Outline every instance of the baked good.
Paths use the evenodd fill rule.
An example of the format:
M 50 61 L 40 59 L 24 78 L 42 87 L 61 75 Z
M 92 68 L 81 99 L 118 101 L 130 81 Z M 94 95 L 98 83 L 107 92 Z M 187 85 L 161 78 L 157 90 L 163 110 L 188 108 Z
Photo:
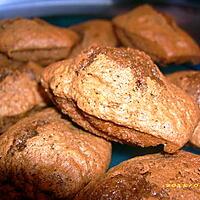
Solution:
M 194 131 L 194 132 L 191 137 L 190 140 L 191 143 L 197 147 L 199 147 L 200 149 L 200 121 L 197 126 Z
M 44 21 L 39 19 L 34 19 L 32 20 L 28 19 L 19 18 L 15 19 L 1 20 L 0 23 L 0 52 L 4 54 L 10 58 L 14 60 L 25 62 L 32 61 L 45 65 L 53 62 L 59 60 L 66 58 L 69 54 L 72 48 L 78 41 L 78 35 L 74 32 L 68 29 L 58 27 L 51 25 Z
M 183 151 L 173 155 L 164 155 L 158 154 L 141 156 L 126 161 L 111 169 L 104 175 L 98 179 L 91 182 L 76 196 L 75 200 L 111 200 L 109 199 L 116 200 L 122 199 L 131 200 L 139 200 L 143 199 L 148 200 L 159 200 L 157 199 L 167 200 L 171 199 L 176 200 L 186 200 L 184 199 L 196 200 L 200 199 L 199 185 L 200 179 L 200 174 L 199 170 L 200 164 L 200 156 Z
M 67 114 L 78 124 L 90 132 L 110 140 L 125 143 L 143 146 L 155 146 L 160 144 L 164 144 L 164 150 L 168 152 L 174 152 L 185 144 L 189 139 L 199 119 L 199 111 L 198 107 L 192 99 L 183 91 L 168 81 L 161 73 L 158 68 L 152 61 L 149 56 L 140 51 L 129 48 L 118 48 L 94 46 L 86 50 L 76 58 L 55 63 L 45 69 L 42 78 L 42 84 L 53 100 L 63 113 Z
M 9 60 L 7 56 L 1 53 L 0 54 L 0 66 L 5 66 L 11 64 L 11 60 Z M 16 64 L 16 63 L 15 62 L 15 64 Z
M 15 190 L 15 188 L 14 188 L 8 184 L 3 185 L 1 186 L 0 184 L 0 190 L 1 200 L 20 200 L 25 199 L 21 193 Z M 41 199 L 44 200 L 46 199 Z
M 168 75 L 168 79 L 176 85 L 181 88 L 186 92 L 192 97 L 194 98 L 200 109 L 200 71 L 186 70 L 188 71 L 182 71 L 173 73 Z M 195 145 L 195 146 L 200 147 L 200 121 L 191 137 L 190 142 Z
M 192 97 L 193 97 L 199 106 L 200 109 L 200 71 L 190 70 L 186 70 L 184 71 L 180 71 L 172 73 L 167 76 L 170 81 L 182 89 L 186 92 Z
M 114 17 L 113 22 L 116 28 L 116 32 L 120 41 L 126 46 L 131 47 L 137 48 L 144 51 L 151 56 L 152 59 L 157 62 L 162 64 L 175 63 L 181 63 L 190 62 L 194 64 L 200 63 L 200 50 L 198 44 L 182 29 L 177 25 L 173 18 L 167 15 L 157 11 L 149 5 L 142 5 L 124 14 Z
M 14 123 L 20 118 L 24 116 L 27 112 L 37 106 L 41 107 L 45 106 L 48 101 L 47 95 L 45 94 L 44 90 L 39 83 L 40 78 L 40 74 L 42 73 L 43 68 L 37 64 L 30 62 L 23 65 L 18 63 L 12 62 L 5 62 L 4 65 L 0 65 L 0 123 L 0 134 L 5 131 L 8 127 Z
M 114 32 L 113 26 L 111 22 L 107 20 L 95 19 L 97 20 L 92 20 L 70 27 L 70 29 L 76 32 L 79 36 L 81 38 L 79 44 L 73 49 L 71 54 L 70 57 L 73 57 L 77 55 L 83 50 L 95 44 L 98 45 L 115 47 L 118 43 L 116 36 Z
M 43 109 L 44 109 L 44 106 L 42 105 L 39 105 L 35 106 L 31 109 L 16 115 L 10 116 L 6 116 L 0 117 L 0 136 L 3 133 L 11 126 L 21 119 L 28 116 L 33 114 L 34 113 Z
M 23 194 L 25 199 L 41 199 L 45 198 L 49 200 L 54 199 L 72 199 L 75 194 L 86 185 L 89 181 L 102 174 L 108 167 L 111 155 L 111 144 L 103 139 L 94 136 L 73 126 L 70 122 L 62 118 L 60 114 L 52 108 L 49 108 L 34 114 L 19 121 L 0 136 L 0 184 L 10 185 Z

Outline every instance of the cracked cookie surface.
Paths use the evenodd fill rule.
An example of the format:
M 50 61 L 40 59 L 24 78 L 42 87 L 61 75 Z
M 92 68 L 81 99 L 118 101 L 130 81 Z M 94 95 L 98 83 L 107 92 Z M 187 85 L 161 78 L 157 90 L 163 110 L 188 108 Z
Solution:
M 118 40 L 117 40 L 113 26 L 111 22 L 107 20 L 95 19 L 97 20 L 92 20 L 70 27 L 69 28 L 77 33 L 80 37 L 80 41 L 72 51 L 72 54 L 71 52 L 70 57 L 73 57 L 79 54 L 80 52 L 94 44 L 96 45 L 109 46 L 114 47 L 118 45 Z
M 0 64 L 0 121 L 0 133 L 4 132 L 6 129 L 20 118 L 24 116 L 28 112 L 36 107 L 44 107 L 49 101 L 47 96 L 44 91 L 39 82 L 40 78 L 43 68 L 37 64 L 32 62 L 25 64 L 12 62 L 8 61 Z
M 113 22 L 116 28 L 116 32 L 120 41 L 121 41 L 124 46 L 136 48 L 141 50 L 145 52 L 150 55 L 153 60 L 157 62 L 162 64 L 175 63 L 181 63 L 190 62 L 196 64 L 200 63 L 200 49 L 197 43 L 183 30 L 178 26 L 173 18 L 163 13 L 159 12 L 149 5 L 142 5 L 124 14 L 117 16 L 113 18 Z
M 192 99 L 183 91 L 168 81 L 161 73 L 157 67 L 146 54 L 138 50 L 122 48 L 102 47 L 96 46 L 88 49 L 74 59 L 65 60 L 54 64 L 45 69 L 43 74 L 42 83 L 53 100 L 63 113 L 67 114 L 78 124 L 90 132 L 98 135 L 110 140 L 143 146 L 155 146 L 159 144 L 164 144 L 165 151 L 169 152 L 173 152 L 182 147 L 189 139 L 199 119 L 199 109 Z
M 109 164 L 111 156 L 111 144 L 103 139 L 99 138 L 88 133 L 73 126 L 72 123 L 62 118 L 62 116 L 55 110 L 51 108 L 48 108 L 23 119 L 19 121 L 0 136 L 0 179 L 1 185 L 8 184 L 16 188 L 16 191 L 20 191 L 24 198 L 37 199 L 42 195 L 48 199 L 70 199 L 91 180 L 105 172 Z
M 62 59 L 66 58 L 69 54 L 74 45 L 78 42 L 79 38 L 77 34 L 71 30 L 54 26 L 40 19 L 33 19 L 33 20 L 21 18 L 16 19 L 0 20 L 0 52 L 7 56 L 11 59 L 23 62 L 32 61 L 45 65 L 49 64 Z
M 120 200 L 124 199 L 129 200 L 168 200 L 172 199 L 177 200 L 183 200 L 187 199 L 198 200 L 200 197 L 199 187 L 200 177 L 200 156 L 182 151 L 172 155 L 160 155 L 162 154 L 147 155 L 130 159 L 110 169 L 106 174 L 91 182 L 76 196 L 75 200 L 111 200 Z
M 182 89 L 190 95 L 195 100 L 199 107 L 200 109 L 200 73 L 199 71 L 195 71 L 189 70 L 188 71 L 184 71 L 178 72 L 173 73 L 167 76 L 170 81 Z M 193 144 L 198 147 L 200 147 L 200 122 L 199 122 L 192 135 L 190 140 L 192 144 Z

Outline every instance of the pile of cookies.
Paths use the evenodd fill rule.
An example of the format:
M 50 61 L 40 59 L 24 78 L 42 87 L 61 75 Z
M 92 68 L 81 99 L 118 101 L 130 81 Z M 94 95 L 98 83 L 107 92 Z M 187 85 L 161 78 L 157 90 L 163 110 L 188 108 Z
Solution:
M 188 143 L 200 148 L 200 71 L 182 71 L 166 76 L 161 73 L 157 65 L 190 63 L 195 64 L 200 64 L 200 49 L 198 45 L 186 32 L 181 29 L 171 17 L 154 9 L 148 5 L 142 5 L 124 14 L 114 17 L 111 21 L 98 19 L 65 28 L 56 27 L 40 19 L 25 19 L 19 18 L 0 21 L 0 191 L 0 199 L 7 200 L 35 199 L 40 200 L 66 199 L 85 200 L 143 200 L 166 199 L 183 200 L 187 199 L 200 200 L 200 156 L 179 149 Z M 135 146 L 146 147 L 162 145 L 164 150 L 159 153 L 132 158 L 112 168 L 107 172 L 111 159 L 112 150 L 111 145 L 112 141 Z

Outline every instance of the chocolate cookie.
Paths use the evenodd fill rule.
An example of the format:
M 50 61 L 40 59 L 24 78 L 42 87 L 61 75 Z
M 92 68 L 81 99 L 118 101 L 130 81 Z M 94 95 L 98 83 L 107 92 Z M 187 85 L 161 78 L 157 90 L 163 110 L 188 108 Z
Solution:
M 193 200 L 200 200 L 200 156 L 182 151 L 177 154 L 171 155 L 163 155 L 159 154 L 142 156 L 131 159 L 122 163 L 117 166 L 110 169 L 107 173 L 96 180 L 91 182 L 76 196 L 75 200 L 112 200 L 126 199 L 127 200 L 139 200 L 143 199 L 148 200 L 184 200 L 188 199 Z
M 19 121 L 0 136 L 0 184 L 10 185 L 13 187 L 27 199 L 70 199 L 91 180 L 105 172 L 109 164 L 111 155 L 111 144 L 108 142 L 102 139 L 92 135 L 73 126 L 69 121 L 62 119 L 61 115 L 51 108 L 49 108 L 25 118 Z
M 70 52 L 72 47 L 78 42 L 78 35 L 74 32 L 70 30 L 58 27 L 51 25 L 44 21 L 39 19 L 32 19 L 34 20 L 18 18 L 20 19 L 4 20 L 0 21 L 0 52 L 5 54 L 10 58 L 15 60 L 24 62 L 29 61 L 34 61 L 38 63 L 46 65 L 55 61 L 63 59 L 67 57 Z
M 200 63 L 200 51 L 199 47 L 191 37 L 183 30 L 178 26 L 172 17 L 157 11 L 152 7 L 148 5 L 144 5 L 136 8 L 124 14 L 118 16 L 113 19 L 113 22 L 116 27 L 116 31 L 119 38 L 123 45 L 131 47 L 137 48 L 144 51 L 151 56 L 153 60 L 159 63 L 165 64 L 170 63 L 181 63 L 190 62 L 195 64 Z
M 39 85 L 40 75 L 43 69 L 38 65 L 34 63 L 30 62 L 30 63 L 24 65 L 17 63 L 12 62 L 8 62 L 8 63 L 4 65 L 0 65 L 0 123 L 0 133 L 4 132 L 8 127 L 17 121 L 17 120 L 25 115 L 25 113 L 37 106 L 41 107 L 45 106 L 48 100 L 43 88 Z
M 152 61 L 149 56 L 138 50 L 122 48 L 100 47 L 96 46 L 88 49 L 74 59 L 66 60 L 53 64 L 44 70 L 42 83 L 53 100 L 63 113 L 67 114 L 78 124 L 90 132 L 110 140 L 114 141 L 143 146 L 155 146 L 159 144 L 164 144 L 164 150 L 168 152 L 174 152 L 185 144 L 189 139 L 199 119 L 199 111 L 198 107 L 192 99 L 183 91 L 168 81 L 161 73 L 158 68 Z
M 118 44 L 117 39 L 114 32 L 113 27 L 111 22 L 107 20 L 102 20 L 98 19 L 96 20 L 92 20 L 73 26 L 70 29 L 78 33 L 81 39 L 79 44 L 74 48 L 70 57 L 73 57 L 77 55 L 83 50 L 94 44 L 99 45 L 115 47 Z
M 190 70 L 192 71 L 184 71 L 176 72 L 172 74 L 168 75 L 168 79 L 176 85 L 181 88 L 185 91 L 192 97 L 193 97 L 199 106 L 200 109 L 200 71 L 194 71 Z M 190 139 L 191 143 L 198 147 L 200 147 L 200 121 Z

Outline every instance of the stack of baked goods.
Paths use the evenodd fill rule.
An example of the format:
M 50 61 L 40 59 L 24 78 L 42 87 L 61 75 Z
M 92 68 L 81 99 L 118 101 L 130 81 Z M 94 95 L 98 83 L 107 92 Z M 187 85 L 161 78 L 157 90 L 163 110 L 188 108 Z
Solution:
M 166 199 L 183 200 L 187 199 L 200 200 L 200 156 L 181 150 L 184 145 L 193 145 L 200 148 L 200 72 L 196 71 L 177 72 L 166 77 L 159 69 L 157 65 L 164 65 L 174 63 L 200 63 L 200 50 L 198 44 L 183 30 L 176 23 L 171 17 L 154 9 L 147 4 L 134 9 L 127 13 L 114 17 L 111 21 L 98 19 L 65 28 L 57 27 L 39 19 L 12 19 L 0 21 L 0 174 L 0 199 L 5 200 L 35 199 L 41 200 L 45 199 L 106 200 L 147 200 Z M 133 146 L 148 147 L 162 145 L 163 149 L 160 153 L 132 158 L 108 170 L 112 155 L 111 142 L 116 142 Z

